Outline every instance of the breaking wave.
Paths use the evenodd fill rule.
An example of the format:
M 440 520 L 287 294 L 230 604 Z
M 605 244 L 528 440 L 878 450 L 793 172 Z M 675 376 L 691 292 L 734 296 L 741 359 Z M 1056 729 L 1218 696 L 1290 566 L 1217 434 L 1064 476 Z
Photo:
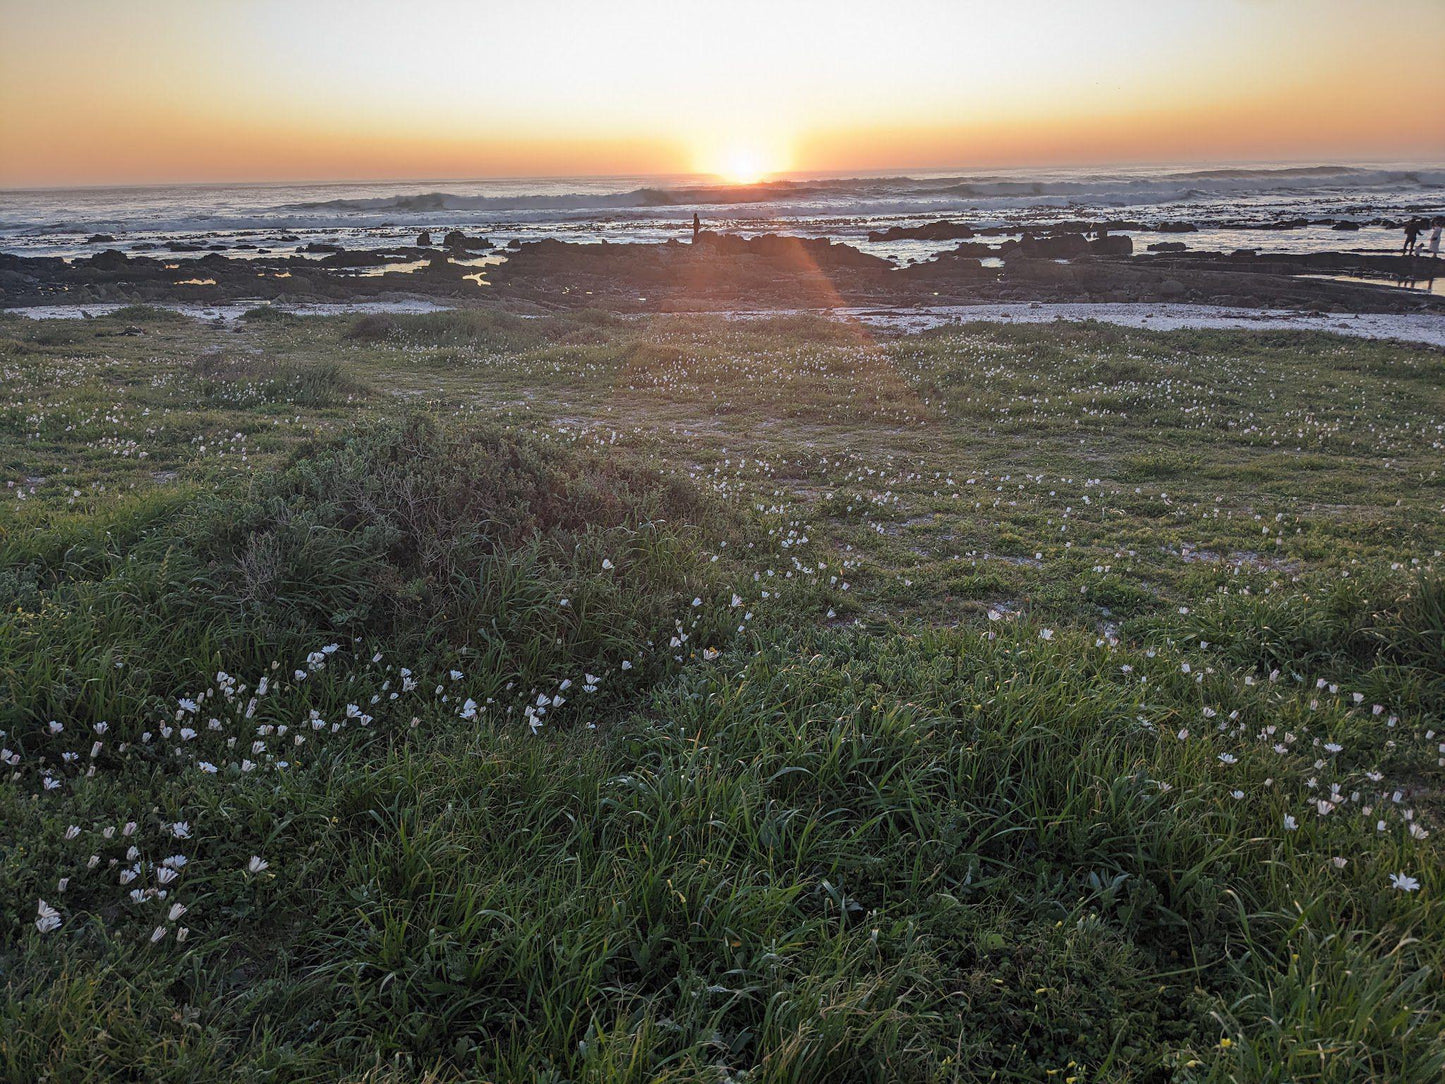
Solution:
M 694 178 L 591 178 L 461 182 L 206 186 L 33 191 L 0 193 L 0 249 L 40 254 L 80 255 L 112 241 L 137 252 L 168 248 L 178 241 L 219 247 L 241 253 L 324 239 L 362 248 L 409 242 L 422 230 L 458 228 L 512 238 L 659 240 L 685 229 L 694 211 L 721 228 L 818 231 L 860 239 L 873 229 L 933 216 L 958 217 L 976 227 L 1030 225 L 1053 217 L 1191 221 L 1204 230 L 1309 220 L 1328 234 L 1308 243 L 1317 247 L 1337 241 L 1327 223 L 1340 216 L 1365 220 L 1445 212 L 1445 168 L 1318 164 L 1189 168 L 934 172 L 918 175 L 793 177 L 737 187 Z
M 439 191 L 356 198 L 345 197 L 285 204 L 272 209 L 279 214 L 362 216 L 396 213 L 411 214 L 607 211 L 782 204 L 800 212 L 811 206 L 821 211 L 870 208 L 900 213 L 978 206 L 979 201 L 1037 202 L 1052 207 L 1072 201 L 1114 206 L 1183 202 L 1229 197 L 1319 193 L 1334 188 L 1356 195 L 1378 188 L 1433 190 L 1445 189 L 1445 170 L 1370 170 L 1357 167 L 1322 165 L 1303 167 L 1209 169 L 1136 176 L 1116 174 L 1026 179 L 999 177 L 888 177 L 766 182 L 753 185 L 684 185 L 587 192 L 534 192 L 502 195 L 472 194 Z

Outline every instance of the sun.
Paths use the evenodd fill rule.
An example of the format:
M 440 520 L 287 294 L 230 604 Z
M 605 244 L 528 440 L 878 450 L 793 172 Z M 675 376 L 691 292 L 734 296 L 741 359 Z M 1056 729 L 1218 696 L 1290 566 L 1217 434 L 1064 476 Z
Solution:
M 699 172 L 714 176 L 725 184 L 742 186 L 756 184 L 776 176 L 786 170 L 786 155 L 782 146 L 774 146 L 769 140 L 756 138 L 741 139 L 718 145 L 698 156 Z
M 717 171 L 720 177 L 728 183 L 736 185 L 750 185 L 758 183 L 764 179 L 769 172 L 760 153 L 754 149 L 745 147 L 735 147 L 726 152 Z

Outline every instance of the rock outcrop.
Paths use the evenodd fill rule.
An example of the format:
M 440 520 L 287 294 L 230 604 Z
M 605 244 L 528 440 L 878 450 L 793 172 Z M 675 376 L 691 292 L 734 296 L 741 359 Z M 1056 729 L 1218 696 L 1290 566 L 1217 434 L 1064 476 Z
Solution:
M 469 237 L 461 231 L 455 229 L 448 232 L 443 239 L 442 244 L 444 248 L 461 251 L 469 251 L 484 250 L 493 246 L 487 237 Z
M 968 239 L 974 237 L 974 232 L 968 225 L 945 221 L 939 221 L 908 227 L 897 226 L 868 233 L 869 242 L 888 242 L 902 240 L 944 241 Z

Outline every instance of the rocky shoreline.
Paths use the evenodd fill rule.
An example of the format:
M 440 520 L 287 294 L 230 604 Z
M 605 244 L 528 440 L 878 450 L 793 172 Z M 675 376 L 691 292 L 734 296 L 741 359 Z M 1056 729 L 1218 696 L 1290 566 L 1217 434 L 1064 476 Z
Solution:
M 1197 251 L 1182 241 L 1160 241 L 1136 253 L 1134 239 L 1104 226 L 1067 222 L 999 242 L 997 234 L 947 222 L 918 227 L 906 235 L 959 241 L 955 247 L 931 259 L 903 265 L 838 242 L 773 234 L 752 237 L 704 232 L 694 243 L 622 244 L 539 241 L 499 247 L 453 230 L 438 241 L 425 232 L 411 245 L 384 250 L 349 250 L 339 245 L 308 245 L 305 252 L 240 256 L 211 252 L 185 259 L 110 250 L 72 260 L 0 254 L 0 307 L 110 303 L 345 302 L 401 296 L 434 298 L 455 304 L 498 303 L 544 309 L 594 307 L 622 311 L 678 311 L 1011 302 L 1180 302 L 1225 306 L 1365 312 L 1445 311 L 1445 297 L 1393 284 L 1426 284 L 1445 261 L 1343 252 L 1298 254 Z M 1151 228 L 1165 234 L 1189 234 L 1188 223 L 1162 223 Z

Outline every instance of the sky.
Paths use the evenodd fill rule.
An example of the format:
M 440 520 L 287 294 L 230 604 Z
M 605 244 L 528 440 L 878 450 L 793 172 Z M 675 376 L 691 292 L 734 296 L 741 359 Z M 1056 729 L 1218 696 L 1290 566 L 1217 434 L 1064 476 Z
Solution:
M 709 173 L 740 182 L 782 173 L 1105 164 L 1288 161 L 1445 161 L 1445 0 L 398 0 L 0 0 L 0 187 L 198 182 L 363 180 Z

